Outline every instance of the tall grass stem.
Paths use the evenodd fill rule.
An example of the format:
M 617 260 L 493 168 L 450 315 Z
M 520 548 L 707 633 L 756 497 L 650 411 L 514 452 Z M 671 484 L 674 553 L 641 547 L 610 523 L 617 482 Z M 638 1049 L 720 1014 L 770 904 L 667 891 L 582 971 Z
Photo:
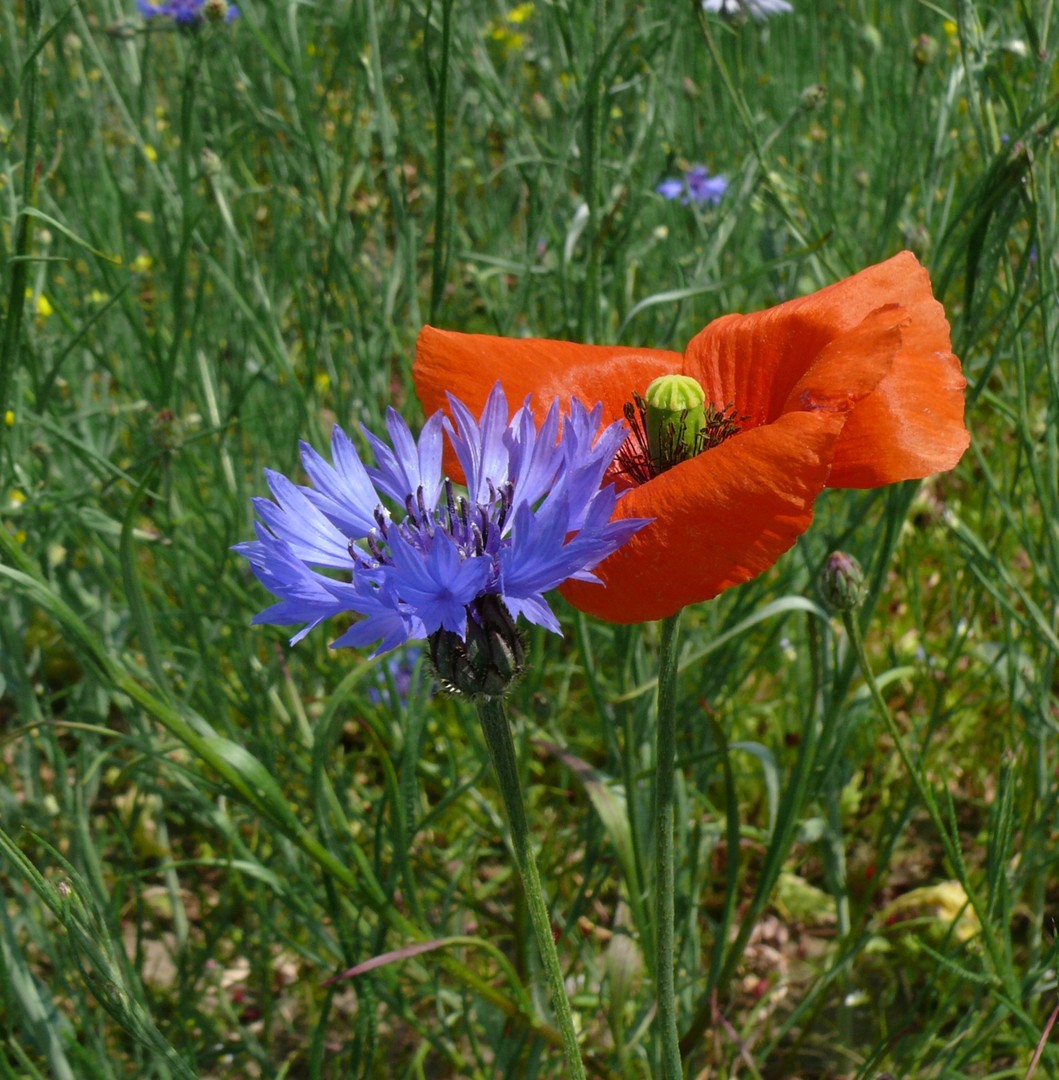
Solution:
M 39 42 L 41 23 L 41 0 L 26 0 L 26 29 L 27 55 L 24 83 L 25 144 L 24 148 L 22 198 L 16 225 L 10 274 L 10 282 L 2 342 L 0 346 L 0 449 L 7 426 L 2 421 L 6 413 L 19 343 L 29 265 L 28 256 L 32 236 L 33 218 L 24 212 L 28 207 L 35 206 L 39 176 L 35 160 L 36 153 L 38 114 L 37 74 L 40 61 Z

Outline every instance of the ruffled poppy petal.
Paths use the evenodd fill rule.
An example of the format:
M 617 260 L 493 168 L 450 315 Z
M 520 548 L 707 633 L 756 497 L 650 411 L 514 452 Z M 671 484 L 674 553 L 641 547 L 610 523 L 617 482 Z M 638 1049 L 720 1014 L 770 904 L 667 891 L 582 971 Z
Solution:
M 730 315 L 714 321 L 692 340 L 682 358 L 668 351 L 579 345 L 539 339 L 514 340 L 425 329 L 419 338 L 415 375 L 418 392 L 428 412 L 442 406 L 448 390 L 479 410 L 497 378 L 514 401 L 531 395 L 542 405 L 558 398 L 566 410 L 572 398 L 603 403 L 603 422 L 621 418 L 625 404 L 660 374 L 680 372 L 697 378 L 715 407 L 733 407 L 743 431 L 715 448 L 629 491 L 617 506 L 615 518 L 651 518 L 656 520 L 595 569 L 601 583 L 567 582 L 563 593 L 579 608 L 612 621 L 626 623 L 660 618 L 752 578 L 772 565 L 812 520 L 813 502 L 824 486 L 869 487 L 922 476 L 954 466 L 969 443 L 963 420 L 964 381 L 941 305 L 933 298 L 929 276 L 911 253 L 905 252 L 813 294 L 752 315 Z
M 689 604 L 714 597 L 727 588 L 748 581 L 770 567 L 812 523 L 814 502 L 828 481 L 834 447 L 847 417 L 843 411 L 790 412 L 771 424 L 749 430 L 631 490 L 618 503 L 615 517 L 643 517 L 656 519 L 594 569 L 602 585 L 570 581 L 560 590 L 577 608 L 617 624 L 665 618 Z
M 873 393 L 859 403 L 844 431 L 837 449 L 830 487 L 867 487 L 923 476 L 955 465 L 970 440 L 963 423 L 963 378 L 953 353 L 943 308 L 933 297 L 928 273 L 910 252 L 904 252 L 808 296 L 750 315 L 729 315 L 714 321 L 696 336 L 686 349 L 684 372 L 699 379 L 711 401 L 720 406 L 733 402 L 751 426 L 770 422 L 786 408 L 796 385 L 805 377 L 829 343 L 855 328 L 874 312 L 894 304 L 904 311 L 903 342 L 889 372 Z M 832 369 L 833 393 L 842 393 L 843 371 Z
M 642 393 L 656 376 L 681 371 L 682 355 L 673 351 L 615 346 L 593 346 L 546 339 L 512 339 L 488 335 L 458 333 L 425 326 L 419 335 L 413 372 L 417 392 L 427 414 L 447 407 L 448 392 L 463 402 L 473 414 L 480 415 L 492 386 L 500 380 L 510 402 L 519 403 L 532 394 L 535 415 L 541 420 L 555 398 L 560 399 L 564 412 L 569 413 L 571 397 L 590 407 L 601 401 L 603 405 L 602 426 L 622 418 L 624 404 L 631 400 L 633 390 Z
M 876 389 L 855 407 L 839 439 L 829 486 L 840 488 L 871 488 L 909 479 L 918 479 L 955 467 L 970 443 L 970 437 L 964 423 L 964 391 L 967 384 L 959 361 L 949 347 L 948 326 L 936 305 L 945 332 L 941 335 L 936 322 L 913 322 L 902 328 L 902 344 L 890 372 Z
M 904 480 L 915 480 L 954 468 L 971 442 L 964 424 L 964 389 L 967 385 L 959 362 L 951 352 L 932 352 L 922 348 L 906 348 L 899 353 L 890 374 L 870 395 L 853 410 L 834 453 L 834 463 L 828 487 L 878 487 Z
M 907 312 L 899 305 L 887 305 L 872 313 L 852 329 L 839 333 L 822 349 L 808 369 L 795 384 L 781 408 L 781 412 L 827 410 L 851 413 L 860 402 L 873 392 L 890 373 L 902 346 L 903 338 L 902 328 L 910 321 Z

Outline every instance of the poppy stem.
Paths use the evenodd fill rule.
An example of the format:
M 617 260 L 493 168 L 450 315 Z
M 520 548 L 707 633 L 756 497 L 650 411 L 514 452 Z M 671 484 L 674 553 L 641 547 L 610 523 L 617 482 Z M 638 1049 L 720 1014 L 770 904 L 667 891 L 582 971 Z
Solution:
M 551 997 L 552 1006 L 561 1037 L 569 1075 L 572 1080 L 585 1080 L 586 1074 L 581 1057 L 570 1004 L 566 992 L 550 916 L 531 843 L 520 783 L 514 744 L 502 697 L 481 697 L 477 702 L 478 716 L 508 820 L 513 850 Z
M 676 757 L 675 737 L 676 727 L 676 686 L 680 611 L 662 621 L 657 706 L 655 805 L 656 851 L 656 898 L 655 967 L 658 1034 L 661 1041 L 664 1080 L 680 1080 L 683 1074 L 675 1005 L 674 892 L 675 873 L 673 847 L 673 824 Z

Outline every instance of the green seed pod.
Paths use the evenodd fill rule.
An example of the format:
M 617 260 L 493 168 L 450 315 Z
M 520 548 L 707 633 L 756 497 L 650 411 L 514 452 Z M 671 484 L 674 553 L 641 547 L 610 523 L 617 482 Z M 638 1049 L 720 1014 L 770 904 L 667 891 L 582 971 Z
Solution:
M 693 456 L 701 449 L 699 435 L 706 425 L 706 398 L 703 388 L 694 378 L 684 375 L 665 375 L 655 379 L 648 387 L 645 395 L 647 432 L 650 456 L 660 472 Z

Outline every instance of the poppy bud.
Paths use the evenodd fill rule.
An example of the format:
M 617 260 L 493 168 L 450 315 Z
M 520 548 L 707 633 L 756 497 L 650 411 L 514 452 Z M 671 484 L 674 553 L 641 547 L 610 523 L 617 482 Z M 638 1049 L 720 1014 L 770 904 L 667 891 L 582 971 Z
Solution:
M 828 95 L 828 88 L 823 84 L 817 83 L 807 87 L 800 93 L 800 104 L 802 109 L 807 112 L 815 110 L 822 106 L 826 100 Z
M 657 377 L 647 388 L 645 397 L 646 407 L 646 423 L 650 456 L 660 471 L 693 456 L 699 451 L 699 433 L 706 427 L 705 393 L 700 384 L 690 376 L 673 374 Z
M 837 551 L 828 556 L 821 577 L 821 590 L 825 603 L 836 611 L 841 613 L 853 611 L 860 607 L 866 595 L 863 570 L 856 558 L 846 553 Z
M 912 52 L 913 62 L 918 69 L 922 70 L 929 66 L 936 57 L 938 50 L 937 42 L 930 35 L 923 34 L 918 37 L 913 45 Z
M 207 20 L 212 23 L 216 24 L 220 24 L 229 20 L 229 8 L 227 0 L 205 0 L 202 10 Z
M 498 596 L 487 594 L 470 604 L 465 637 L 443 628 L 430 636 L 429 643 L 431 660 L 439 680 L 448 691 L 475 699 L 502 696 L 525 670 L 525 648 L 513 618 Z

